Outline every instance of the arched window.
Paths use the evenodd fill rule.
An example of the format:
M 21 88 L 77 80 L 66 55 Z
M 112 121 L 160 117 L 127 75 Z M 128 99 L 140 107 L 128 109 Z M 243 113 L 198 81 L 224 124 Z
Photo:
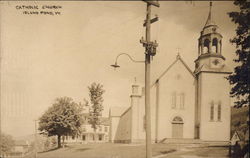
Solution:
M 221 102 L 219 102 L 218 107 L 218 114 L 217 116 L 218 118 L 217 117 L 218 121 L 221 121 Z
M 172 109 L 174 109 L 176 108 L 176 92 L 173 92 L 172 95 L 172 107 L 171 105 Z
M 172 122 L 173 123 L 183 123 L 183 119 L 181 117 L 177 116 L 175 117 L 174 118 Z
M 214 102 L 212 102 L 210 108 L 210 121 L 213 121 L 214 119 Z
M 185 98 L 185 94 L 183 93 L 181 93 L 180 96 L 180 109 L 184 109 Z
M 218 53 L 218 42 L 217 38 L 214 38 L 212 42 L 212 52 L 214 53 Z
M 205 39 L 204 43 L 203 52 L 204 53 L 208 53 L 209 49 L 209 43 L 210 43 L 209 39 Z

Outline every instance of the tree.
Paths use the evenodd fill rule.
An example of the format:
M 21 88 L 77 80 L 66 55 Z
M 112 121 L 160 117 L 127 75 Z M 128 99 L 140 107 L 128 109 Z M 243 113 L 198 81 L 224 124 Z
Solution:
M 72 98 L 66 97 L 60 97 L 62 98 L 57 98 L 54 104 L 50 107 L 48 109 L 40 118 L 39 121 L 39 130 L 48 134 L 48 136 L 52 136 L 56 135 L 58 139 L 58 148 L 62 147 L 61 146 L 61 136 L 66 135 L 73 135 L 73 136 L 78 134 L 81 132 L 80 128 L 82 124 L 83 121 L 82 116 L 82 109 L 83 109 L 80 105 L 75 103 Z
M 89 93 L 90 101 L 91 105 L 89 113 L 89 120 L 88 120 L 95 132 L 98 126 L 99 124 L 100 126 L 100 117 L 102 116 L 103 106 L 102 104 L 103 102 L 104 101 L 102 96 L 104 92 L 103 85 L 95 83 L 92 83 L 91 86 L 88 87 L 89 91 Z M 85 100 L 86 101 L 85 105 L 88 106 L 89 106 L 89 102 Z
M 4 134 L 5 133 L 0 133 L 1 140 L 0 143 L 0 156 L 8 155 L 12 150 L 14 146 L 14 141 L 12 137 L 12 136 Z
M 240 11 L 238 12 L 232 12 L 228 13 L 232 21 L 237 24 L 236 35 L 233 39 L 230 40 L 231 43 L 236 45 L 237 49 L 235 53 L 236 53 L 237 59 L 233 60 L 237 63 L 237 65 L 234 69 L 234 71 L 228 78 L 231 85 L 233 85 L 233 86 L 230 93 L 232 97 L 237 97 L 238 101 L 234 102 L 236 107 L 248 106 L 250 103 L 250 34 L 250 8 L 250 2 L 246 0 L 234 0 L 234 4 L 239 7 Z

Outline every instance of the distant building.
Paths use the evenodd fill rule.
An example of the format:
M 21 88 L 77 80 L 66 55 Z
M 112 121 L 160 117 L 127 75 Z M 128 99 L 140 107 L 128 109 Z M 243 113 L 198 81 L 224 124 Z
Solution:
M 102 117 L 101 119 L 101 123 L 96 130 L 96 133 L 94 130 L 91 125 L 92 124 L 89 124 L 87 120 L 88 119 L 88 115 L 86 112 L 85 117 L 85 123 L 82 125 L 81 130 L 82 128 L 82 132 L 80 135 L 74 136 L 63 136 L 63 138 L 62 138 L 64 143 L 83 143 L 100 142 L 98 143 L 104 142 L 108 142 L 109 140 L 110 123 L 109 118 L 106 118 Z
M 237 131 L 235 131 L 231 139 L 231 145 L 235 145 L 236 143 L 237 142 L 245 140 L 243 138 L 243 134 L 239 134 L 239 132 Z
M 224 143 L 229 143 L 230 139 L 230 118 L 231 114 L 230 107 L 230 86 L 226 78 L 231 72 L 225 64 L 225 58 L 222 53 L 222 36 L 219 31 L 218 27 L 213 20 L 211 11 L 212 5 L 211 1 L 210 9 L 207 21 L 200 34 L 198 41 L 198 57 L 195 61 L 195 70 L 193 71 L 189 68 L 179 54 L 174 62 L 155 80 L 151 86 L 151 131 L 152 141 L 159 142 L 168 139 L 195 139 L 203 141 L 218 141 Z M 126 143 L 145 142 L 145 102 L 144 90 L 140 93 L 139 85 L 132 85 L 131 105 L 126 109 L 117 110 L 111 107 L 110 114 L 111 127 L 110 138 L 110 142 L 122 142 Z
M 31 146 L 29 142 L 24 140 L 16 140 L 14 143 L 14 149 L 12 153 L 10 154 L 17 156 L 23 156 L 27 153 L 28 153 Z

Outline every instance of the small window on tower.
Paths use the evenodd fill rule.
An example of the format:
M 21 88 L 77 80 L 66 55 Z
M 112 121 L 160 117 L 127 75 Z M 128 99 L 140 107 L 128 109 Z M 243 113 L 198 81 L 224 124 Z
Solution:
M 218 46 L 218 42 L 217 38 L 214 38 L 212 42 L 212 52 L 214 53 L 218 53 L 218 48 L 217 50 Z
M 217 117 L 218 121 L 221 121 L 221 102 L 219 102 L 218 107 L 218 116 L 217 114 L 218 118 Z
M 205 39 L 204 43 L 203 52 L 204 54 L 209 52 L 209 43 L 210 43 L 209 39 Z
M 210 121 L 213 121 L 214 119 L 214 102 L 212 102 L 210 108 Z
M 143 129 L 145 132 L 146 128 L 146 116 L 144 114 L 143 119 Z

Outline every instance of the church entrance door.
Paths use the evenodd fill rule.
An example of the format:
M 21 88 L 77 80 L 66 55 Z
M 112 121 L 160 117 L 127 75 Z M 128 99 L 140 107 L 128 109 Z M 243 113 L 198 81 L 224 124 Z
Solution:
M 174 118 L 172 122 L 172 138 L 183 138 L 183 123 L 184 125 L 182 118 L 177 116 L 177 117 Z

